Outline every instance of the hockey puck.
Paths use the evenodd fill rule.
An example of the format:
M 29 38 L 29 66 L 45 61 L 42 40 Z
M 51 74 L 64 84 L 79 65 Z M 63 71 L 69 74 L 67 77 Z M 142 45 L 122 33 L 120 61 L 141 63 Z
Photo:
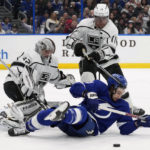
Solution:
M 113 144 L 113 147 L 120 147 L 120 144 Z

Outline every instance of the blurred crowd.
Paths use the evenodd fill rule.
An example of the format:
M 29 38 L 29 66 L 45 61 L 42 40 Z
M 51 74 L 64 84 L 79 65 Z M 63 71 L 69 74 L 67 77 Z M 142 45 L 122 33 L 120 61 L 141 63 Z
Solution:
M 81 19 L 81 4 L 80 0 L 73 0 L 75 1 L 67 0 L 36 0 L 35 7 L 35 14 L 36 32 L 44 34 L 45 33 L 70 33 L 74 30 Z
M 4 14 L 0 14 L 1 15 L 3 15 L 3 17 L 0 21 L 0 33 L 3 34 L 17 34 L 21 31 L 19 31 L 19 27 L 22 28 L 22 32 L 29 33 L 33 33 L 33 0 L 0 0 L 0 6 L 4 6 L 6 9 L 6 11 L 10 11 L 12 15 L 6 14 L 6 17 Z M 19 20 L 17 21 L 19 22 L 15 21 L 13 24 L 13 20 Z
M 18 19 L 18 15 L 24 27 L 28 29 L 29 32 L 32 32 L 33 28 L 33 21 L 35 21 L 35 33 L 39 34 L 60 33 L 71 33 L 75 29 L 77 25 L 81 19 L 94 17 L 93 14 L 93 10 L 97 3 L 104 2 L 108 4 L 110 9 L 110 19 L 115 23 L 118 28 L 120 34 L 150 34 L 150 0 L 84 0 L 82 5 L 80 0 L 35 0 L 35 20 L 33 20 L 33 13 L 32 6 L 33 8 L 32 0 L 9 0 L 13 7 L 12 11 L 14 18 Z M 5 17 L 0 23 L 0 33 L 7 32 L 7 28 L 9 30 L 13 28 L 9 19 Z M 3 0 L 0 2 L 3 3 Z

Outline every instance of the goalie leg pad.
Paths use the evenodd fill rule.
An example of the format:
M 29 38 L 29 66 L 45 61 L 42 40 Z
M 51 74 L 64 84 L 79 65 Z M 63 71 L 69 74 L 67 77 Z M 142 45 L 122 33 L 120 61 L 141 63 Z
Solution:
M 29 100 L 27 101 L 19 101 L 15 103 L 18 108 L 21 108 L 19 109 L 23 112 L 25 119 L 25 120 L 29 120 L 30 118 L 36 114 L 42 109 L 40 105 L 34 100 Z
M 66 78 L 59 80 L 55 85 L 56 88 L 58 89 L 62 89 L 68 87 L 69 87 L 76 82 L 75 79 L 75 78 L 72 74 L 68 74 L 67 73 Z

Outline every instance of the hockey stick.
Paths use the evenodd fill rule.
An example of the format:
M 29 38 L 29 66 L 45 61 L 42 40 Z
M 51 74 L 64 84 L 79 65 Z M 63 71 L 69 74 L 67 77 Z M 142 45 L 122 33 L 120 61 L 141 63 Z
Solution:
M 130 113 L 125 112 L 113 109 L 114 108 L 103 106 L 104 105 L 99 105 L 98 108 L 99 110 L 103 110 L 115 113 L 121 115 L 125 116 L 129 116 L 133 118 L 139 119 L 143 118 L 140 116 L 134 115 Z
M 16 81 L 18 81 L 18 78 L 16 74 L 8 67 L 4 61 L 0 58 L 0 62 L 6 67 L 13 76 L 14 77 L 16 78 Z
M 85 57 L 89 60 L 93 61 L 94 64 L 101 70 L 109 77 L 110 77 L 114 80 L 119 84 L 122 85 L 120 81 L 119 81 L 114 77 L 105 69 L 99 64 L 95 61 L 96 60 L 90 59 L 90 58 L 87 54 L 85 49 L 83 47 L 82 52 L 84 56 Z

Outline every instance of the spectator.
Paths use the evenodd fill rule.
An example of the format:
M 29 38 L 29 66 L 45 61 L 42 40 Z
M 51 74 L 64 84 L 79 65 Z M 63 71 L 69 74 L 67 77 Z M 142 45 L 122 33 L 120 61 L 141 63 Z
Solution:
M 1 22 L 2 26 L 2 29 L 7 33 L 9 33 L 11 30 L 12 24 L 10 23 L 10 19 L 8 17 L 4 17 L 3 20 L 2 24 Z
M 89 15 L 90 11 L 88 7 L 86 7 L 85 9 L 84 7 L 83 17 L 85 18 L 89 18 Z
M 140 15 L 138 14 L 143 11 L 143 9 L 141 3 L 142 2 L 138 2 L 136 3 L 137 5 L 136 9 L 135 7 L 134 16 L 138 17 L 136 16 Z
M 54 32 L 57 33 L 64 33 L 65 25 L 65 21 L 63 17 L 61 17 L 59 21 L 59 24 L 54 28 Z
M 53 33 L 55 28 L 59 23 L 59 21 L 57 19 L 58 12 L 54 11 L 50 16 L 50 18 L 46 20 L 45 33 Z
M 49 0 L 46 5 L 45 10 L 46 11 L 50 14 L 55 10 L 56 11 L 52 6 L 51 2 Z M 58 9 L 57 11 L 59 12 Z
M 84 4 L 84 7 L 88 7 L 90 11 L 91 10 L 95 8 L 94 7 L 96 6 L 96 0 L 86 0 Z
M 127 5 L 132 5 L 135 9 L 137 5 L 136 4 L 135 0 L 129 0 L 127 3 Z
M 128 8 L 128 18 L 130 19 L 134 14 L 134 9 L 133 5 L 129 5 Z
M 89 17 L 92 18 L 94 17 L 94 10 L 90 10 Z
M 13 24 L 12 27 L 12 31 L 11 29 L 10 34 L 18 34 L 18 25 L 17 24 Z
M 134 22 L 131 20 L 129 20 L 128 25 L 124 30 L 124 34 L 134 34 L 135 32 L 134 26 Z
M 78 24 L 79 21 L 77 17 L 77 15 L 72 15 L 72 21 L 76 21 Z
M 2 28 L 2 25 L 0 21 L 0 34 L 5 34 L 5 32 Z
M 118 27 L 119 34 L 124 34 L 125 24 L 125 22 L 123 18 L 120 18 L 118 22 L 117 29 Z
M 78 23 L 76 22 L 78 21 L 71 21 L 69 25 L 68 23 L 68 26 L 65 27 L 64 33 L 72 33 L 74 29 L 75 29 Z
M 146 32 L 146 31 L 143 27 L 142 29 L 142 25 L 141 22 L 136 22 L 135 25 L 135 34 L 145 34 Z
M 128 9 L 129 5 L 130 4 L 126 3 L 124 8 L 122 8 L 121 13 L 123 12 L 128 13 Z
M 143 16 L 143 26 L 146 30 L 147 26 L 147 22 L 150 20 L 149 16 L 150 17 L 148 13 L 149 9 L 149 6 L 148 5 L 144 7 Z
M 81 8 L 80 2 L 76 2 L 72 1 L 70 4 L 70 7 L 68 11 L 69 11 L 70 16 L 73 16 L 71 15 L 76 14 L 78 16 L 80 12 L 80 6 Z
M 144 7 L 148 5 L 148 1 L 146 0 L 141 0 L 141 4 L 143 8 Z
M 27 24 L 27 17 L 25 16 L 24 15 L 21 19 L 21 25 L 24 29 L 24 33 L 33 33 L 33 30 L 32 25 Z

